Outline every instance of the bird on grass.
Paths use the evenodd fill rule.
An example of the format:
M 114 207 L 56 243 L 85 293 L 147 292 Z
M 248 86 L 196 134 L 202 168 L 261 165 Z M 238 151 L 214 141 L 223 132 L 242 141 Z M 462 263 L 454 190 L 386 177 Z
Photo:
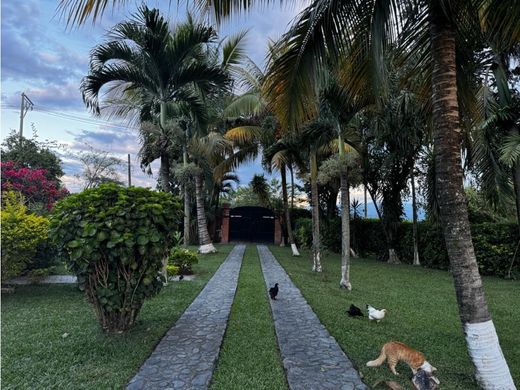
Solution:
M 356 306 L 352 304 L 351 304 L 349 309 L 346 312 L 350 317 L 363 316 L 361 309 Z
M 374 321 L 379 322 L 385 317 L 387 310 L 385 309 L 379 310 L 375 308 L 368 304 L 365 306 L 367 307 L 368 315 L 369 320 L 376 320 Z
M 275 283 L 275 286 L 270 288 L 269 291 L 270 298 L 273 300 L 276 300 L 276 296 L 277 296 L 279 290 L 278 287 L 278 283 Z

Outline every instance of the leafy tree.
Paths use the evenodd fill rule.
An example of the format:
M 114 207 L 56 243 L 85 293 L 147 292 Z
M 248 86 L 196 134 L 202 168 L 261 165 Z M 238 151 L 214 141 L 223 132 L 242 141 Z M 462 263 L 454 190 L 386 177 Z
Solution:
M 61 183 L 60 179 L 63 175 L 62 164 L 60 158 L 50 149 L 57 146 L 56 142 L 50 141 L 42 142 L 38 141 L 35 129 L 32 139 L 21 137 L 14 131 L 6 138 L 2 144 L 0 155 L 1 160 L 5 162 L 10 161 L 14 162 L 16 166 L 20 168 L 41 169 L 45 169 L 45 176 L 47 180 Z

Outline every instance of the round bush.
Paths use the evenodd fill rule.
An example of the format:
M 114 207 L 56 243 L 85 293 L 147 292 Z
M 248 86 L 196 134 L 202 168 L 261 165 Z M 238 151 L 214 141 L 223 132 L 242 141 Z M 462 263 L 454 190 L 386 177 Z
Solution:
M 192 269 L 192 265 L 198 263 L 198 258 L 197 253 L 188 249 L 183 248 L 179 247 L 174 247 L 171 251 L 169 256 L 168 263 L 174 266 L 178 267 L 178 275 L 189 275 L 193 273 Z
M 119 332 L 127 330 L 134 322 L 145 299 L 158 293 L 164 284 L 160 274 L 163 261 L 166 257 L 181 218 L 180 203 L 169 194 L 134 187 L 126 188 L 112 184 L 108 184 L 67 197 L 55 206 L 51 220 L 50 234 L 69 267 L 77 275 L 80 288 L 85 290 L 88 299 L 94 307 L 99 322 L 103 329 L 109 332 Z

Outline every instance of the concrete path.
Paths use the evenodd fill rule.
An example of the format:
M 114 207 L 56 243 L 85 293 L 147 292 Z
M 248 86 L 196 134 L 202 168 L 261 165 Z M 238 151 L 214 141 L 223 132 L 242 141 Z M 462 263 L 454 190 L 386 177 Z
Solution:
M 210 382 L 225 331 L 236 289 L 240 269 L 245 249 L 245 245 L 237 245 L 230 254 L 201 292 L 175 324 L 165 335 L 149 358 L 144 363 L 135 377 L 128 383 L 127 390 L 150 389 L 207 389 Z
M 328 332 L 289 277 L 266 246 L 261 245 L 257 247 L 267 288 L 273 287 L 275 283 L 279 283 L 279 294 L 276 301 L 270 301 L 279 347 L 289 386 L 291 390 L 320 390 L 331 389 L 338 390 L 367 389 L 366 385 L 361 381 L 359 374 L 332 336 Z

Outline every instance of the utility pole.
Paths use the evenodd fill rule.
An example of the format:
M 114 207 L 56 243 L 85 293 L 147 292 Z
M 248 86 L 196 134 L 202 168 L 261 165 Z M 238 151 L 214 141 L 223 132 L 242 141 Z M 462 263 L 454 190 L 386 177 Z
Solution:
M 131 163 L 130 154 L 128 154 L 128 187 L 131 187 Z
M 32 101 L 22 92 L 21 97 L 20 119 L 20 121 L 19 134 L 21 140 L 23 136 L 23 121 L 26 114 L 29 109 L 32 110 L 34 105 Z

